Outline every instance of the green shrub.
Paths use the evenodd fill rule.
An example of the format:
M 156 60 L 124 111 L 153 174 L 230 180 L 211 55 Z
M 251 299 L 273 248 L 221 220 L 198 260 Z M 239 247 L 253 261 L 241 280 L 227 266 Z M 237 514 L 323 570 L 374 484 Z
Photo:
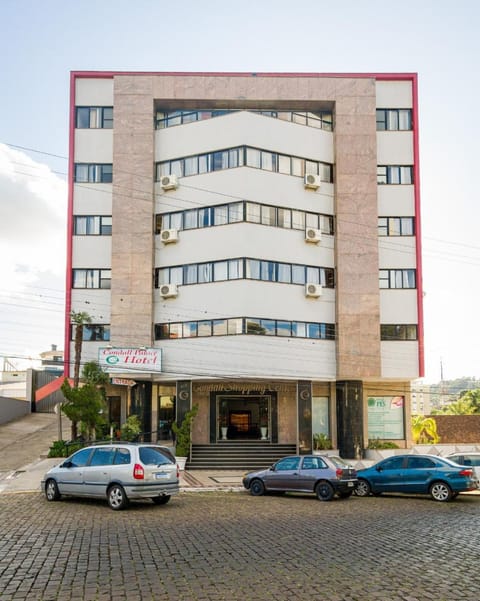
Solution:
M 326 434 L 322 433 L 314 433 L 313 438 L 314 450 L 327 450 L 332 449 L 332 442 L 330 438 Z
M 121 440 L 128 441 L 133 441 L 137 440 L 141 432 L 141 426 L 139 418 L 137 415 L 133 414 L 128 417 L 126 421 L 121 427 Z
M 368 448 L 369 449 L 375 450 L 390 449 L 397 449 L 399 448 L 397 444 L 393 442 L 389 441 L 381 440 L 378 438 L 374 438 L 376 439 L 369 439 Z

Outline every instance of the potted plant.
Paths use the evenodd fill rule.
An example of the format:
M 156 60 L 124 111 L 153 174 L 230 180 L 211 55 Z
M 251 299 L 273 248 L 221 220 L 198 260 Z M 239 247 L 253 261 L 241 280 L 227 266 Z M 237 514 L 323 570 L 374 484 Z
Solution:
M 313 443 L 314 451 L 321 451 L 332 450 L 333 448 L 332 442 L 330 438 L 324 433 L 313 433 Z
M 226 441 L 228 432 L 227 419 L 225 415 L 222 415 L 219 420 L 220 422 L 221 439 Z
M 179 426 L 176 422 L 172 424 L 172 429 L 175 435 L 175 453 L 178 465 L 181 470 L 185 470 L 185 465 L 190 456 L 191 448 L 191 429 L 193 421 L 198 412 L 198 405 L 194 405 L 189 411 L 187 411 L 181 424 Z

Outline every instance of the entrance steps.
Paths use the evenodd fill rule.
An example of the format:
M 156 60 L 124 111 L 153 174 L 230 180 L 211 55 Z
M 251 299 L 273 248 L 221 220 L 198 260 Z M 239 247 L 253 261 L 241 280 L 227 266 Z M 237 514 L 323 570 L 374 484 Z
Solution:
M 285 444 L 271 443 L 267 441 L 227 441 L 209 445 L 192 445 L 192 459 L 187 463 L 186 467 L 191 470 L 212 469 L 239 470 L 252 470 L 266 468 L 282 457 L 296 453 L 296 444 Z

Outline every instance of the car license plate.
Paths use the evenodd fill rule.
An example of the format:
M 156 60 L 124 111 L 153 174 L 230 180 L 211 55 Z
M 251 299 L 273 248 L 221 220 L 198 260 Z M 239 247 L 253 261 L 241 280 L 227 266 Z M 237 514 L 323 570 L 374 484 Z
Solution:
M 351 482 L 348 482 L 347 486 L 349 487 L 353 487 L 354 483 L 350 481 Z
M 168 477 L 168 473 L 164 472 L 160 473 L 156 473 L 155 476 L 156 479 L 163 479 Z

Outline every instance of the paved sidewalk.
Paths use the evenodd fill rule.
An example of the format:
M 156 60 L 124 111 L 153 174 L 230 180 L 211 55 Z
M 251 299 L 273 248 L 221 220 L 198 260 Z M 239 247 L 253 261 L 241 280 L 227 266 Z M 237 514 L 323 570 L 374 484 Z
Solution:
M 39 491 L 41 479 L 47 470 L 61 462 L 62 458 L 48 458 L 48 451 L 53 441 L 58 440 L 60 428 L 59 417 L 55 414 L 33 413 L 8 423 L 0 425 L 0 493 L 7 492 L 13 493 Z M 203 471 L 181 472 L 180 485 L 182 491 L 192 491 L 219 490 L 223 491 L 244 490 L 241 481 L 244 471 L 216 470 L 218 471 Z M 64 438 L 68 438 L 70 431 L 69 419 L 62 415 L 61 427 Z

